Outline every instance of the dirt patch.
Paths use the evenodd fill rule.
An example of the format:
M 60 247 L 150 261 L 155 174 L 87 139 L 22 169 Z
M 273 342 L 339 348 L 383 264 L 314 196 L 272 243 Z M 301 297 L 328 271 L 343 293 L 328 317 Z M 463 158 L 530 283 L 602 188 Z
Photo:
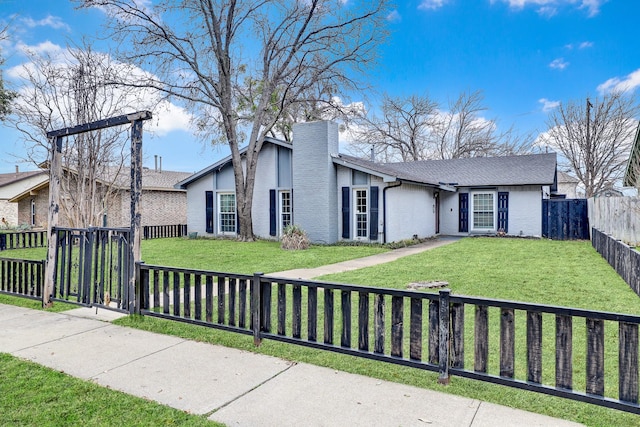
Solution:
M 409 284 L 407 288 L 411 290 L 428 289 L 435 289 L 448 287 L 449 283 L 445 281 L 426 281 L 422 282 L 414 282 Z

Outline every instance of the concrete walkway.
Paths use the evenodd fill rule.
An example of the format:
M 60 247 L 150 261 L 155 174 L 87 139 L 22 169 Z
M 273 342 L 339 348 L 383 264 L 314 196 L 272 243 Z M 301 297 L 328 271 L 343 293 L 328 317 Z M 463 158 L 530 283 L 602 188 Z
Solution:
M 122 315 L 111 311 L 81 308 L 61 313 L 44 312 L 0 304 L 0 352 L 8 353 L 95 383 L 197 414 L 205 414 L 210 419 L 231 426 L 462 426 L 482 427 L 497 426 L 575 426 L 579 424 L 480 401 L 301 363 L 294 363 L 277 358 L 114 325 L 108 322 Z M 281 277 L 285 273 L 304 278 L 372 265 L 448 243 L 448 238 L 413 247 L 322 268 L 273 274 Z

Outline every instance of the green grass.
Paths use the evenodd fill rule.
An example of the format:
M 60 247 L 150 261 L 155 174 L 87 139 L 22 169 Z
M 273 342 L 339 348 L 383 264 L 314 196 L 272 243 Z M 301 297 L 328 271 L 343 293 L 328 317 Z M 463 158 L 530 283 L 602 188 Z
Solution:
M 269 273 L 300 268 L 311 268 L 376 254 L 390 250 L 380 246 L 336 246 L 314 245 L 303 251 L 288 251 L 280 249 L 279 242 L 262 240 L 248 243 L 227 239 L 198 239 L 171 238 L 163 239 L 143 240 L 141 248 L 143 262 L 147 264 L 247 274 L 258 272 Z M 46 248 L 5 250 L 0 253 L 0 257 L 34 260 L 46 259 Z
M 0 303 L 12 305 L 36 310 L 43 310 L 41 300 L 31 299 L 3 294 L 0 294 Z M 45 310 L 52 312 L 61 312 L 76 308 L 79 306 L 75 305 L 61 302 L 55 302 L 52 307 Z
M 81 380 L 27 361 L 20 360 L 10 355 L 0 353 L 0 425 L 45 426 L 220 426 L 220 424 L 209 421 L 203 416 L 192 415 L 157 403 L 99 386 L 88 381 Z
M 323 280 L 402 289 L 412 282 L 438 280 L 448 281 L 454 295 L 467 295 L 598 310 L 640 314 L 638 298 L 591 246 L 589 242 L 560 242 L 545 240 L 482 238 L 469 238 L 453 244 L 386 264 L 336 275 L 324 276 Z M 266 340 L 259 348 L 254 347 L 252 337 L 148 317 L 131 317 L 118 320 L 118 324 L 251 351 L 444 392 L 460 395 L 579 422 L 592 426 L 640 426 L 640 416 L 573 401 L 452 376 L 450 386 L 437 385 L 437 376 L 429 372 Z M 231 241 L 164 239 L 143 242 L 143 259 L 149 264 L 245 273 L 262 271 L 266 273 L 294 268 L 309 267 L 339 261 L 319 261 L 325 255 L 330 260 L 332 253 L 344 251 L 357 257 L 369 254 L 353 253 L 363 247 L 313 247 L 318 253 L 290 252 L 280 251 L 275 242 L 240 243 Z M 584 376 L 579 360 L 584 354 L 584 325 L 576 321 L 574 327 L 575 387 L 578 391 Z M 606 325 L 607 364 L 617 364 L 617 359 L 609 354 L 617 345 L 617 328 Z M 554 349 L 543 353 L 545 380 L 553 380 Z M 527 365 L 522 359 L 523 337 L 517 334 L 516 376 L 520 376 Z M 545 320 L 545 345 L 555 343 L 555 337 L 552 318 Z M 492 356 L 498 343 L 495 337 L 497 316 L 490 314 L 492 319 L 490 344 Z M 472 327 L 468 327 L 465 333 L 467 359 L 472 356 Z M 618 379 L 616 374 L 607 376 L 607 389 L 615 388 Z M 516 312 L 517 330 L 522 331 L 523 316 Z M 465 312 L 469 323 L 474 312 L 470 309 Z M 490 359 L 490 369 L 496 370 L 497 361 Z

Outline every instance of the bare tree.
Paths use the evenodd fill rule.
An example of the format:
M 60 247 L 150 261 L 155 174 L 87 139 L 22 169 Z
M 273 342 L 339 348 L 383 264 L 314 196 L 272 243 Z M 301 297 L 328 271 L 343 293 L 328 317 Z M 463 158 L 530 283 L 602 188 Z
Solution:
M 107 55 L 96 53 L 88 46 L 81 48 L 69 48 L 63 57 L 40 56 L 33 53 L 29 54 L 30 61 L 23 66 L 22 75 L 24 82 L 19 91 L 20 96 L 15 105 L 11 121 L 22 134 L 27 150 L 27 160 L 39 165 L 47 158 L 47 152 L 52 148 L 46 136 L 48 131 L 94 121 L 125 113 L 130 104 L 131 97 L 116 86 L 104 83 L 116 80 L 117 75 L 125 71 L 119 64 L 114 64 Z M 65 172 L 61 185 L 62 202 L 60 207 L 70 226 L 84 228 L 90 226 L 102 225 L 102 217 L 117 193 L 117 179 L 122 177 L 121 170 L 126 159 L 126 137 L 119 129 L 107 129 L 68 137 L 63 140 L 62 166 Z
M 354 148 L 366 153 L 369 147 L 373 148 L 375 157 L 387 161 L 399 160 L 404 161 L 424 160 L 430 157 L 432 148 L 430 142 L 433 127 L 438 106 L 436 102 L 432 100 L 427 96 L 393 97 L 385 95 L 382 101 L 380 117 L 374 114 L 370 117 L 363 115 L 352 128 L 355 137 Z
M 2 75 L 2 71 L 0 69 L 0 121 L 5 119 L 6 116 L 10 113 L 11 109 L 10 110 L 11 102 L 15 99 L 16 93 L 10 90 L 5 87 L 4 80 Z M 5 27 L 0 29 L 0 41 L 6 40 L 8 36 L 7 35 L 7 27 Z M 4 58 L 0 55 L 0 68 L 4 63 Z
M 530 139 L 517 137 L 512 128 L 502 133 L 498 133 L 496 121 L 483 118 L 481 114 L 488 109 L 483 104 L 483 97 L 480 90 L 472 93 L 462 92 L 459 97 L 448 105 L 448 111 L 443 111 L 438 103 L 427 96 L 412 96 L 401 98 L 386 96 L 382 99 L 381 116 L 363 117 L 357 121 L 353 131 L 356 140 L 351 150 L 364 155 L 372 145 L 377 158 L 382 158 L 386 161 L 400 160 L 405 161 L 519 154 L 528 150 Z
M 251 212 L 257 160 L 264 138 L 293 103 L 300 100 L 307 90 L 320 81 L 339 88 L 346 92 L 358 89 L 361 72 L 375 59 L 376 47 L 385 37 L 386 0 L 344 2 L 340 0 L 200 0 L 162 1 L 148 7 L 146 2 L 118 0 L 80 0 L 83 7 L 99 6 L 110 15 L 110 27 L 120 42 L 122 59 L 139 65 L 152 73 L 146 80 L 130 83 L 164 91 L 170 97 L 184 101 L 197 118 L 197 124 L 202 134 L 229 145 L 235 177 L 236 203 L 242 240 L 254 239 Z M 244 133 L 248 134 L 248 146 L 243 160 L 240 154 L 240 146 L 245 140 Z
M 602 190 L 613 187 L 621 178 L 627 161 L 631 142 L 637 125 L 636 117 L 640 110 L 631 94 L 611 93 L 595 100 L 573 101 L 561 105 L 549 115 L 547 122 L 548 128 L 547 132 L 541 136 L 541 142 L 561 153 L 560 161 L 561 165 L 574 173 L 584 188 L 586 197 L 590 197 Z

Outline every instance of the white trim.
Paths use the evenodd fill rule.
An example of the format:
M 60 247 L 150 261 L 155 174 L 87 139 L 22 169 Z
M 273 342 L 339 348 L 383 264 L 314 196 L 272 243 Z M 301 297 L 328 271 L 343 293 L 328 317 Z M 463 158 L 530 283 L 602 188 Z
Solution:
M 237 234 L 237 202 L 235 192 L 226 192 L 222 191 L 216 193 L 216 208 L 215 206 L 217 225 L 217 234 L 222 235 L 233 235 Z M 234 223 L 233 231 L 223 231 L 222 228 L 223 223 L 222 218 L 221 205 L 222 207 L 221 196 L 232 195 L 234 199 L 234 209 L 233 213 Z M 231 212 L 223 212 L 227 215 Z
M 352 218 L 351 218 L 353 230 L 352 236 L 352 240 L 362 241 L 369 240 L 370 214 L 370 192 L 369 187 L 352 187 L 352 204 Z M 357 193 L 364 190 L 365 198 L 365 210 L 364 214 L 358 212 L 357 207 L 357 202 L 358 200 Z M 363 214 L 365 218 L 365 229 L 364 236 L 358 236 L 358 224 L 359 216 L 362 216 Z
M 279 236 L 282 236 L 285 228 L 283 216 L 288 213 L 289 217 L 289 224 L 293 224 L 293 210 L 291 194 L 291 190 L 279 190 L 278 193 L 278 202 L 277 200 L 278 208 L 278 222 Z M 283 208 L 283 195 L 288 193 L 289 197 L 289 206 L 288 204 L 289 211 L 284 213 Z

